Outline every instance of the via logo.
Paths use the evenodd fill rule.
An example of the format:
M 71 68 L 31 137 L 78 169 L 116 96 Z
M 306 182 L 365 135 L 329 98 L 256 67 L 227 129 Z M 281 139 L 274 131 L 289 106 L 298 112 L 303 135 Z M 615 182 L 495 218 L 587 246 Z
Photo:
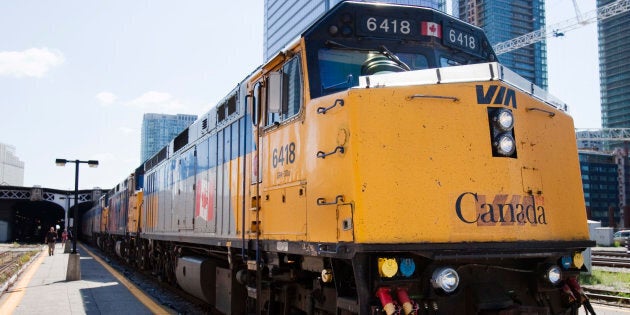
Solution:
M 496 104 L 500 105 L 511 106 L 516 109 L 517 107 L 516 95 L 514 90 L 503 86 L 494 85 L 490 85 L 486 92 L 483 85 L 476 85 L 476 90 L 477 100 L 478 104 Z

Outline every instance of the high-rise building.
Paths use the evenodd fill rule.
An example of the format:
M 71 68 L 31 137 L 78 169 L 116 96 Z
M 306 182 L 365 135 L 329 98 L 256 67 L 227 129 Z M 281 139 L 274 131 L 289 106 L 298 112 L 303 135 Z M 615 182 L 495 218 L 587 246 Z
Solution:
M 457 5 L 458 18 L 480 27 L 485 31 L 490 43 L 494 45 L 540 29 L 545 26 L 545 0 L 455 0 Z M 546 47 L 545 41 L 542 41 L 498 56 L 499 62 L 541 88 L 546 89 L 548 84 L 547 80 Z
M 143 117 L 141 136 L 141 158 L 143 162 L 150 158 L 160 150 L 197 119 L 197 115 L 189 115 L 181 114 L 173 115 L 150 113 L 145 113 Z
M 600 67 L 600 85 L 602 128 L 630 128 L 630 41 L 628 35 L 630 32 L 630 12 L 625 12 L 598 22 L 599 51 Z M 613 0 L 597 0 L 597 7 L 599 8 L 613 2 Z
M 313 22 L 342 0 L 298 0 L 294 1 L 278 0 L 265 0 L 264 37 L 264 61 L 272 57 L 293 40 L 297 38 Z M 447 0 L 381 0 L 372 2 L 384 2 L 398 4 L 431 7 L 446 12 L 445 4 Z
M 584 195 L 588 218 L 591 220 L 600 221 L 603 226 L 622 228 L 630 226 L 630 162 L 627 151 L 618 149 L 613 152 L 604 152 L 580 150 L 579 155 L 581 174 L 583 185 Z
M 0 185 L 23 186 L 24 180 L 24 162 L 19 159 L 15 154 L 15 147 L 7 144 L 0 143 Z

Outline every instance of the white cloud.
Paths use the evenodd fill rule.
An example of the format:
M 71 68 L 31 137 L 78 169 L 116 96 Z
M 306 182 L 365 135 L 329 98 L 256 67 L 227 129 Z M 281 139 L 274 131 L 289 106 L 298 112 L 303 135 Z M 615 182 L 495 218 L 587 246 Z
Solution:
M 99 153 L 95 153 L 95 154 L 91 156 L 91 159 L 99 161 L 99 163 L 103 161 L 112 161 L 117 159 L 117 156 L 112 153 L 108 152 L 101 152 Z
M 180 101 L 173 98 L 170 94 L 162 92 L 153 91 L 149 91 L 138 97 L 126 103 L 126 105 L 139 108 L 146 111 L 162 113 L 174 113 L 181 112 L 185 108 L 184 104 Z
M 103 105 L 107 105 L 111 104 L 116 101 L 117 97 L 117 96 L 112 93 L 108 92 L 101 92 L 96 95 L 96 99 Z
M 31 48 L 23 51 L 0 51 L 0 76 L 29 77 L 35 77 L 39 78 L 44 76 L 49 70 L 56 66 L 60 65 L 64 62 L 64 58 L 60 51 L 52 50 L 45 48 Z

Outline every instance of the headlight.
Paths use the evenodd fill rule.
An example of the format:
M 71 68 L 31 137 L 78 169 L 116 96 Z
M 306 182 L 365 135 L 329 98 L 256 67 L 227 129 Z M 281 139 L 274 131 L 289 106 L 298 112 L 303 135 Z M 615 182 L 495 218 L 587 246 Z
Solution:
M 496 127 L 502 131 L 508 131 L 512 129 L 514 125 L 514 119 L 513 115 L 510 110 L 502 109 L 498 110 L 493 118 L 494 123 Z
M 453 268 L 447 267 L 442 267 L 444 268 L 439 268 L 434 271 L 431 279 L 431 283 L 433 287 L 437 289 L 442 289 L 445 293 L 450 293 L 454 292 L 457 288 L 459 284 L 459 276 L 457 272 Z
M 504 156 L 510 156 L 514 153 L 516 148 L 514 139 L 510 134 L 506 133 L 502 133 L 495 137 L 493 145 L 498 153 Z
M 515 128 L 515 118 L 514 114 L 510 109 L 499 107 L 488 107 L 487 110 L 490 135 L 490 141 L 492 148 L 492 157 L 498 157 L 517 158 L 517 154 Z
M 555 265 L 548 268 L 545 275 L 546 279 L 552 284 L 555 285 L 559 283 L 561 279 L 561 268 Z

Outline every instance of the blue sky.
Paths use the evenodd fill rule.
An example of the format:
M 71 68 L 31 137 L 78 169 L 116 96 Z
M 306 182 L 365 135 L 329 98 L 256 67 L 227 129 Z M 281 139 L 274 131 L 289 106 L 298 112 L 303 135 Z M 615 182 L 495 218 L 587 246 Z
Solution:
M 74 166 L 57 167 L 54 163 L 55 158 L 80 159 L 98 159 L 101 165 L 95 169 L 81 166 L 79 187 L 83 189 L 95 187 L 111 188 L 140 164 L 140 131 L 142 116 L 144 112 L 203 114 L 262 62 L 263 28 L 263 0 L 201 1 L 129 0 L 91 1 L 68 0 L 52 1 L 14 1 L 0 1 L 0 142 L 15 146 L 17 155 L 25 164 L 25 186 L 38 185 L 66 190 L 74 187 Z M 596 25 L 592 24 L 568 33 L 562 38 L 548 39 L 549 91 L 567 103 L 578 127 L 600 127 L 599 88 Z M 552 24 L 575 16 L 571 0 L 547 0 L 547 23 Z M 595 9 L 593 1 L 577 1 L 583 13 Z

